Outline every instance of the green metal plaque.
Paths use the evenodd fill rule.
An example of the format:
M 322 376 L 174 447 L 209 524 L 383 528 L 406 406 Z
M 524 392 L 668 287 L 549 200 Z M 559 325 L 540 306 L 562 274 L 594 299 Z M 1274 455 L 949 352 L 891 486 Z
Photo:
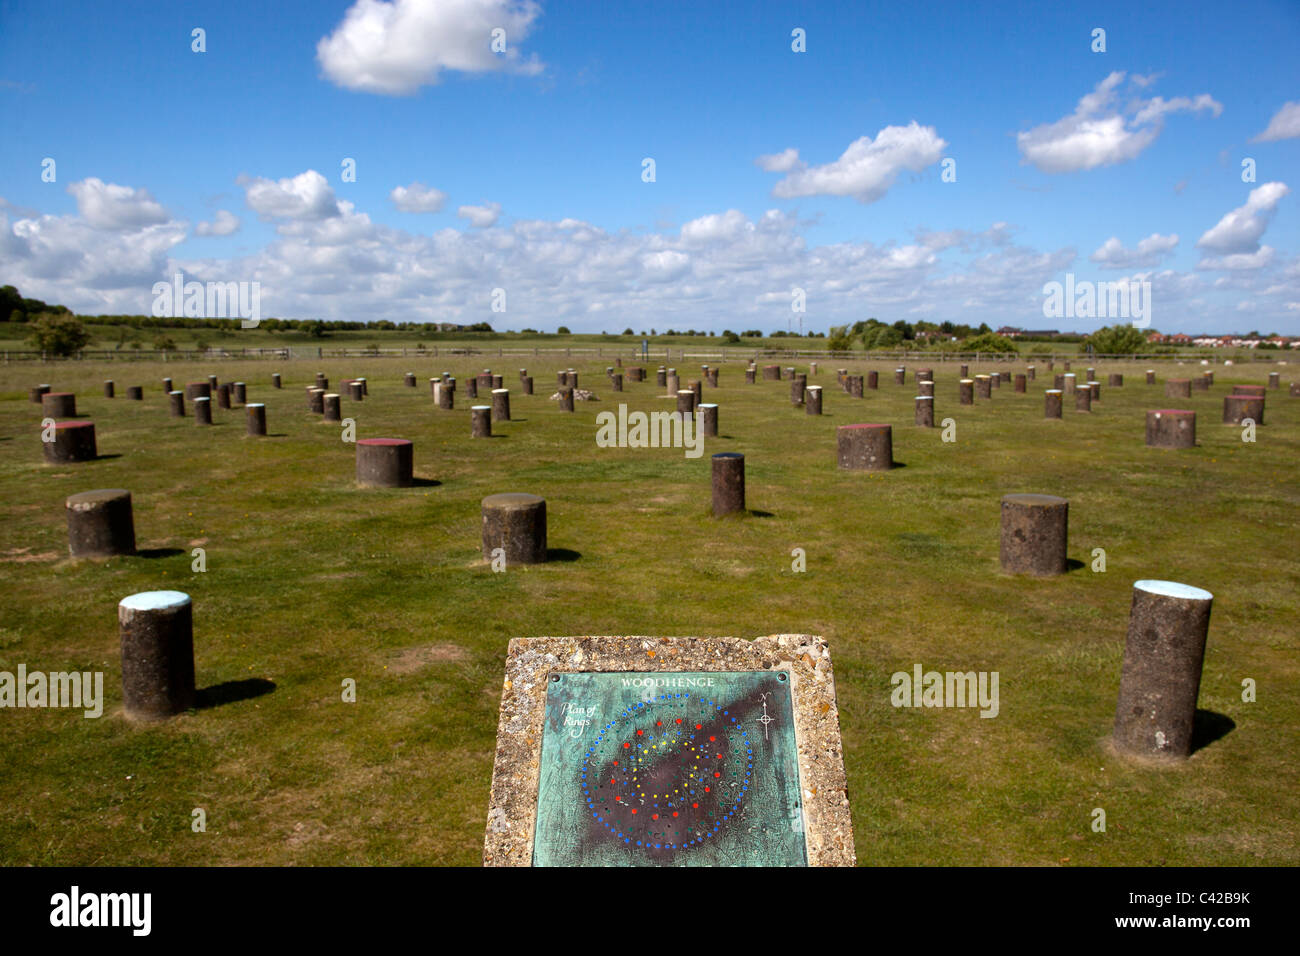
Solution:
M 533 852 L 534 866 L 661 865 L 807 865 L 789 673 L 782 671 L 735 672 L 607 672 L 553 673 L 548 683 Z

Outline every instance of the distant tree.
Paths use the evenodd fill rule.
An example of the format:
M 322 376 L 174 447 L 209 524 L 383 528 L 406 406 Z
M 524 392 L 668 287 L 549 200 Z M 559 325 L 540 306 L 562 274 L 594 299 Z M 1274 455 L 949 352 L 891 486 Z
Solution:
M 161 351 L 172 351 L 177 349 L 176 342 L 170 337 L 166 335 L 161 335 L 154 342 L 154 349 Z
M 741 342 L 741 338 L 737 334 L 730 330 L 724 330 L 721 337 L 726 344 L 738 344 Z
M 630 336 L 634 335 L 633 330 L 629 327 L 624 330 L 622 334 L 625 336 Z
M 567 326 L 559 326 L 556 331 L 556 334 L 565 335 L 572 334 Z
M 1085 341 L 1095 352 L 1103 354 L 1134 354 L 1146 348 L 1146 331 L 1137 329 L 1130 324 L 1120 323 L 1097 330 L 1089 335 Z
M 40 313 L 31 324 L 29 338 L 39 350 L 61 356 L 71 355 L 81 350 L 91 339 L 91 335 L 79 319 L 69 313 Z
M 1018 351 L 1014 342 L 1010 339 L 991 332 L 987 332 L 970 337 L 964 340 L 961 345 L 963 351 L 1014 353 Z
M 314 338 L 323 338 L 327 333 L 327 328 L 325 323 L 319 319 L 310 324 L 309 329 L 309 334 Z

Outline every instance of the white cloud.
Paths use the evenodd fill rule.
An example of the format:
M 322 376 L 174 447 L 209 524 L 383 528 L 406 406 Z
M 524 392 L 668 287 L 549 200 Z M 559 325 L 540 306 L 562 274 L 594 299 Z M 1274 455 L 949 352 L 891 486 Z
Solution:
M 1272 263 L 1276 252 L 1272 247 L 1265 245 L 1252 253 L 1234 253 L 1221 256 L 1205 256 L 1197 264 L 1196 269 L 1201 270 L 1249 270 L 1262 268 Z
M 97 178 L 92 177 L 69 185 L 67 191 L 75 198 L 80 215 L 91 227 L 104 230 L 132 230 L 167 222 L 170 218 L 163 207 L 152 198 L 148 191 L 104 182 Z
M 1111 237 L 1090 256 L 1090 260 L 1106 268 L 1132 269 L 1137 268 L 1151 268 L 1156 266 L 1179 244 L 1179 237 L 1175 234 L 1164 236 L 1154 233 L 1139 242 L 1134 250 L 1126 249 L 1117 237 Z
M 1073 114 L 1016 135 L 1023 163 L 1028 163 L 1047 173 L 1074 172 L 1133 160 L 1156 140 L 1163 128 L 1163 117 L 1169 113 L 1210 111 L 1216 117 L 1222 113 L 1222 106 L 1206 93 L 1193 98 L 1179 97 L 1167 101 L 1160 97 L 1132 100 L 1121 110 L 1115 106 L 1116 92 L 1127 74 L 1116 70 L 1096 85 L 1093 91 L 1080 99 Z M 1130 84 L 1143 89 L 1151 83 L 1152 77 L 1131 77 Z
M 1197 247 L 1218 253 L 1251 253 L 1259 248 L 1259 241 L 1281 199 L 1289 193 L 1288 187 L 1279 181 L 1262 184 L 1251 190 L 1246 203 L 1224 215 L 1216 225 L 1204 233 L 1197 243 Z
M 779 153 L 760 156 L 754 162 L 768 172 L 785 172 L 786 176 L 773 187 L 772 195 L 779 198 L 792 198 L 817 195 L 850 196 L 864 203 L 871 203 L 883 197 L 903 170 L 917 172 L 939 161 L 947 142 L 938 136 L 933 127 L 923 127 L 913 120 L 907 127 L 887 126 L 879 131 L 874 141 L 867 135 L 852 142 L 838 160 L 819 166 L 809 166 L 799 158 L 797 149 L 789 148 Z
M 681 239 L 690 243 L 698 243 L 719 240 L 731 240 L 745 230 L 752 230 L 753 226 L 739 210 L 731 209 L 724 213 L 707 215 L 688 222 L 681 229 Z
M 520 44 L 527 38 L 542 8 L 529 0 L 359 0 L 347 11 L 342 22 L 317 44 L 317 58 L 326 77 L 335 84 L 353 90 L 390 95 L 411 95 L 423 85 L 437 84 L 442 70 L 475 73 L 499 71 L 536 74 L 544 68 L 536 56 L 520 57 Z M 505 52 L 492 52 L 493 30 L 504 30 Z
M 458 217 L 469 221 L 470 225 L 476 228 L 485 228 L 490 227 L 496 223 L 500 215 L 502 208 L 499 203 L 491 202 L 480 206 L 468 205 L 459 206 L 457 213 Z
M 1300 137 L 1300 102 L 1286 102 L 1271 119 L 1266 129 L 1250 141 L 1252 142 L 1270 142 L 1284 139 Z
M 418 182 L 414 182 L 407 186 L 397 186 L 391 192 L 389 198 L 400 211 L 410 213 L 436 213 L 442 210 L 447 196 L 441 191 Z
M 267 219 L 314 220 L 329 218 L 340 214 L 340 207 L 333 191 L 323 175 L 310 169 L 296 176 L 275 181 L 260 177 L 240 177 L 238 183 L 244 188 L 247 205 Z
M 218 210 L 213 222 L 200 222 L 195 229 L 195 234 L 199 236 L 227 236 L 232 234 L 240 228 L 241 222 L 239 218 L 226 210 Z

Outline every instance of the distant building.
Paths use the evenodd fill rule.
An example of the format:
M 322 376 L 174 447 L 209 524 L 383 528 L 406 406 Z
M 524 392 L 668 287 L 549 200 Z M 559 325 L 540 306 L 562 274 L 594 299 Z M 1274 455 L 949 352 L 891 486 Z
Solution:
M 1057 338 L 1061 333 L 1057 330 L 1026 330 L 1016 327 L 1004 326 L 996 330 L 996 334 L 1009 338 L 1016 338 L 1020 337 L 1031 338 Z

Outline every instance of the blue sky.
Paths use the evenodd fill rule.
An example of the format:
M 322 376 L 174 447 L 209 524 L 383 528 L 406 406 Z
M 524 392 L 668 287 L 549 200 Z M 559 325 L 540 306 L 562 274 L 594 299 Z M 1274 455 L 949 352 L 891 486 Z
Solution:
M 797 321 L 790 290 L 805 290 L 804 328 L 816 330 L 870 316 L 1090 330 L 1108 320 L 1043 317 L 1046 281 L 1149 281 L 1153 327 L 1166 331 L 1300 331 L 1300 240 L 1295 193 L 1300 143 L 1300 5 L 1294 2 L 1089 4 L 564 4 L 487 0 L 231 3 L 0 4 L 0 281 L 87 313 L 150 311 L 153 283 L 182 270 L 190 280 L 260 282 L 264 316 L 492 322 L 494 327 L 620 331 L 624 328 L 782 329 Z M 791 50 L 795 27 L 806 31 L 806 53 Z M 191 50 L 193 28 L 205 30 L 206 52 Z M 496 26 L 505 30 L 505 53 L 490 50 Z M 493 289 L 505 290 L 505 313 L 492 312 Z M 1106 30 L 1104 54 L 1091 50 L 1096 27 Z M 356 182 L 342 179 L 344 159 L 356 160 Z M 654 182 L 643 181 L 643 159 L 655 160 Z M 1254 182 L 1243 182 L 1242 160 L 1254 160 Z

